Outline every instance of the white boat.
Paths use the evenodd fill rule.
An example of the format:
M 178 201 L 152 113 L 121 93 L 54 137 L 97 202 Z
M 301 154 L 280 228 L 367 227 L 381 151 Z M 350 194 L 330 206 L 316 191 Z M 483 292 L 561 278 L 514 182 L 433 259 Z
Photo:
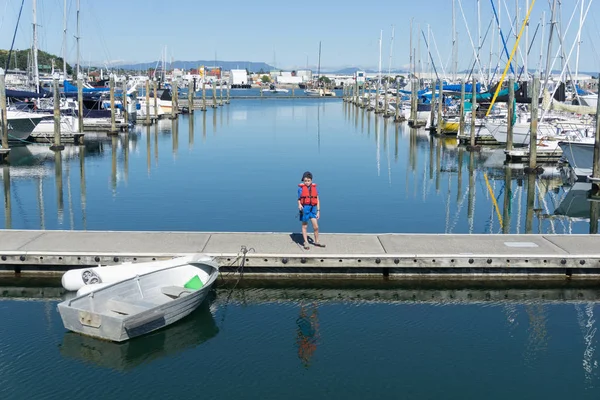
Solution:
M 558 142 L 558 146 L 562 149 L 563 154 L 576 176 L 578 180 L 583 180 L 592 175 L 594 146 L 594 138 L 585 138 L 582 142 L 566 141 L 562 141 Z
M 60 133 L 75 133 L 79 132 L 78 121 L 76 117 L 68 115 L 60 115 Z M 49 119 L 43 119 L 34 129 L 32 133 L 37 134 L 54 134 L 54 122 L 53 118 Z
M 193 260 L 205 262 L 211 262 L 211 258 L 202 254 L 194 254 L 186 256 L 172 258 L 172 259 L 139 263 L 123 263 L 114 265 L 85 268 L 72 269 L 65 272 L 61 279 L 62 287 L 69 291 L 79 291 L 83 286 L 101 284 L 105 285 L 131 278 L 135 276 L 158 270 L 187 264 Z
M 9 141 L 23 141 L 28 138 L 36 127 L 44 118 L 48 117 L 48 115 L 39 114 L 20 111 L 7 110 L 8 136 Z
M 262 92 L 265 93 L 287 93 L 290 91 L 287 89 L 278 88 L 273 84 L 271 84 L 269 88 L 262 89 Z
M 333 97 L 337 95 L 332 91 L 328 89 L 318 88 L 312 88 L 304 90 L 304 93 L 309 96 L 329 97 Z
M 218 276 L 218 265 L 213 261 L 192 261 L 187 264 L 150 272 L 100 288 L 88 294 L 64 301 L 57 305 L 65 329 L 85 335 L 115 342 L 120 342 L 161 329 L 185 317 L 198 307 L 206 297 Z

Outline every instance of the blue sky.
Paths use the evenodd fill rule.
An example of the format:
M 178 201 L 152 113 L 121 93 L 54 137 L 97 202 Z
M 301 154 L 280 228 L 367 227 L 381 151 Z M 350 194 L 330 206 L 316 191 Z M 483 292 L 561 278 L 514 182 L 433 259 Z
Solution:
M 168 60 L 191 60 L 206 59 L 262 61 L 286 70 L 308 66 L 316 69 L 319 40 L 322 44 L 321 66 L 323 70 L 351 66 L 377 69 L 379 60 L 379 34 L 383 29 L 382 68 L 385 72 L 389 68 L 392 24 L 395 28 L 392 59 L 392 68 L 406 67 L 409 62 L 410 21 L 413 21 L 413 46 L 418 47 L 419 28 L 427 33 L 428 23 L 431 31 L 430 38 L 435 63 L 439 69 L 451 70 L 452 26 L 452 0 L 405 1 L 370 3 L 362 1 L 282 2 L 253 2 L 234 0 L 215 2 L 191 0 L 105 0 L 99 1 L 81 0 L 81 50 L 82 64 L 109 65 L 125 62 L 147 62 L 159 59 L 163 48 L 167 47 Z M 39 48 L 52 53 L 62 54 L 63 0 L 38 0 Z M 579 64 L 582 71 L 600 71 L 600 43 L 593 44 L 600 36 L 600 5 L 592 4 L 582 32 Z M 466 25 L 456 0 L 456 25 L 459 47 L 459 69 L 470 68 L 474 58 L 466 26 L 470 30 L 473 40 L 477 42 L 477 0 L 461 0 L 466 20 Z M 0 48 L 9 49 L 22 0 L 0 0 Z M 32 40 L 32 0 L 26 0 L 14 47 L 20 49 L 30 47 Z M 520 22 L 526 14 L 526 0 L 493 0 L 501 10 L 501 25 L 506 37 L 510 29 L 507 11 L 513 19 L 518 7 Z M 68 29 L 67 58 L 71 63 L 76 58 L 75 29 L 76 0 L 68 0 Z M 494 23 L 480 52 L 484 68 L 489 64 L 491 36 L 495 36 L 492 63 L 494 67 L 498 61 L 498 31 Z M 550 0 L 537 0 L 531 18 L 529 33 L 530 41 L 544 11 L 546 22 L 550 21 Z M 482 38 L 493 16 L 489 0 L 481 0 L 481 34 Z M 569 53 L 578 29 L 580 12 L 578 7 L 565 40 L 565 53 Z M 562 31 L 565 31 L 578 0 L 562 0 Z M 536 68 L 542 45 L 539 31 L 528 58 L 529 68 Z M 428 64 L 425 42 L 420 41 L 422 68 Z M 569 62 L 574 70 L 576 49 Z M 508 40 L 510 50 L 514 41 L 514 33 Z M 553 48 L 556 52 L 558 40 L 555 35 Z M 544 43 L 548 38 L 548 23 L 544 35 Z M 433 46 L 433 36 L 438 50 Z

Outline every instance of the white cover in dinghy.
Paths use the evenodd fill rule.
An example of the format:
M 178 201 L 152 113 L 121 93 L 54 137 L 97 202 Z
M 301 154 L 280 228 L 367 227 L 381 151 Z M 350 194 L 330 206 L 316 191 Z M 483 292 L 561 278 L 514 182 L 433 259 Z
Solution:
M 74 269 L 68 271 L 63 274 L 61 281 L 63 287 L 69 291 L 77 291 L 86 285 L 95 284 L 110 284 L 124 280 L 143 274 L 154 271 L 186 264 L 192 261 L 201 261 L 212 260 L 212 258 L 204 254 L 196 254 L 173 258 L 168 260 L 155 261 L 142 263 L 124 263 L 113 265 Z

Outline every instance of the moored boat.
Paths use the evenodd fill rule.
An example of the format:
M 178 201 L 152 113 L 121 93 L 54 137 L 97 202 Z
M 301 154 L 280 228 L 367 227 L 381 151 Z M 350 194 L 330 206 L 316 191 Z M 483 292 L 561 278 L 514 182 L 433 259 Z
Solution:
M 103 287 L 89 293 L 58 303 L 58 309 L 65 328 L 81 334 L 111 341 L 120 342 L 149 333 L 169 325 L 187 316 L 203 302 L 218 276 L 218 264 L 213 261 L 203 260 L 201 261 L 192 260 L 186 264 L 150 272 Z

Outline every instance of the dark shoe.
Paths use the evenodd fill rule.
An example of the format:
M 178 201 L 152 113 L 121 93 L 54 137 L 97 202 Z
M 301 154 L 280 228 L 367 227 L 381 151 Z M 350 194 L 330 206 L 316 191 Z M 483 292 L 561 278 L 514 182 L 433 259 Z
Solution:
M 314 246 L 319 247 L 325 248 L 326 246 L 326 245 L 319 243 L 316 242 L 315 241 Z

